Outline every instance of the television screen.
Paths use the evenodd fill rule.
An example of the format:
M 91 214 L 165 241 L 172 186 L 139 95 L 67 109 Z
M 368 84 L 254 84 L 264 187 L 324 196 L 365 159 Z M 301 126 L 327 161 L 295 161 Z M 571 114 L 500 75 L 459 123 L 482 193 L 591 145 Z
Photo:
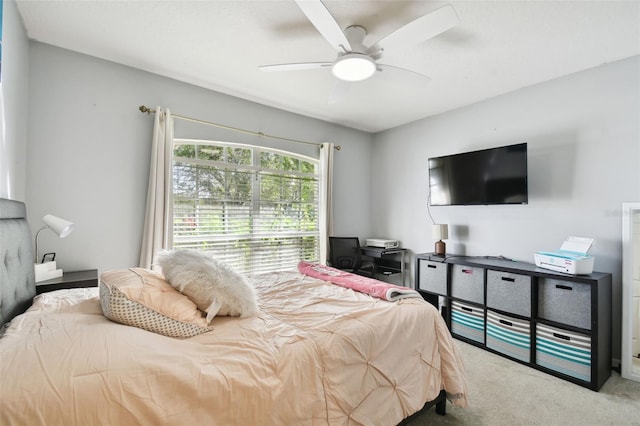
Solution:
M 506 204 L 528 204 L 527 165 L 527 143 L 513 145 L 438 157 L 429 159 L 430 205 L 483 205 Z

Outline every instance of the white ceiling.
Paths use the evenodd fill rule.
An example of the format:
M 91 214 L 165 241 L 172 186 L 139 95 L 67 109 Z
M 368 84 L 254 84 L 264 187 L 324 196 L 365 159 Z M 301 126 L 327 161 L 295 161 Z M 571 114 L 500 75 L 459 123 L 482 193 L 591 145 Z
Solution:
M 386 52 L 380 62 L 413 70 L 430 76 L 430 82 L 401 75 L 377 76 L 363 82 L 353 83 L 345 99 L 337 104 L 329 104 L 328 99 L 336 81 L 329 69 L 270 73 L 258 70 L 259 65 L 295 62 L 333 62 L 336 52 L 308 20 L 293 0 L 215 1 L 30 0 L 18 0 L 17 5 L 30 39 L 94 56 L 271 106 L 370 132 L 377 132 L 538 83 L 621 59 L 640 54 L 640 0 L 574 1 L 422 1 L 322 0 L 341 28 L 357 24 L 368 29 L 365 44 L 372 43 L 405 24 L 445 4 L 453 4 L 460 21 L 457 26 L 429 40 L 397 52 Z

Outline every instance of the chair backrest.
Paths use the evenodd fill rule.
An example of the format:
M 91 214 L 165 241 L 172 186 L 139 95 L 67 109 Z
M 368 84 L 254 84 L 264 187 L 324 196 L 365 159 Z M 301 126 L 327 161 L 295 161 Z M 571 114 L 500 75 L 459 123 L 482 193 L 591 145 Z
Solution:
M 347 270 L 358 271 L 362 265 L 362 257 L 360 249 L 359 239 L 356 237 L 329 237 L 329 258 L 332 267 L 343 270 Z

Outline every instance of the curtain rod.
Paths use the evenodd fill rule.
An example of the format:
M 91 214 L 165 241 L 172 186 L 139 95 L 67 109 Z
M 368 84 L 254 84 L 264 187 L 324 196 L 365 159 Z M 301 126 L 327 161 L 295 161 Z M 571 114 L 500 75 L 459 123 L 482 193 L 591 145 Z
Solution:
M 172 117 L 192 122 L 216 127 L 252 135 L 291 142 L 320 146 L 322 145 L 321 143 L 304 141 L 265 134 L 266 133 L 252 131 L 229 126 L 184 116 L 171 113 Z M 140 112 L 150 114 L 155 113 L 155 109 L 152 109 L 142 104 L 139 108 Z M 334 149 L 340 150 L 342 146 L 336 145 Z

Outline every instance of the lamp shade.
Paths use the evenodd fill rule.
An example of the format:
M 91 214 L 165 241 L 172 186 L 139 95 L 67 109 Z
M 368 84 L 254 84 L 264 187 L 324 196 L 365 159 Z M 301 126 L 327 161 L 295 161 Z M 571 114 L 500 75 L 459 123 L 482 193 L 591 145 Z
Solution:
M 448 238 L 448 225 L 446 224 L 435 224 L 433 225 L 432 226 L 432 235 L 433 239 L 438 240 L 443 240 Z
M 75 224 L 64 219 L 55 216 L 50 214 L 48 214 L 43 217 L 43 222 L 61 238 L 65 238 L 67 236 L 74 230 Z

